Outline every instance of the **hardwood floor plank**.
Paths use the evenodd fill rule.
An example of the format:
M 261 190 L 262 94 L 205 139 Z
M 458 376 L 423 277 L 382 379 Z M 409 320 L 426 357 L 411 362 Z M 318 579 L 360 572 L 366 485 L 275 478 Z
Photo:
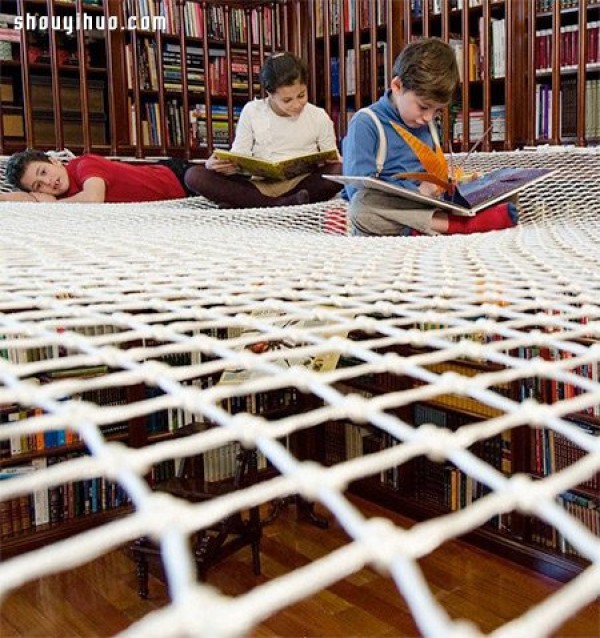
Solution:
M 142 600 L 138 598 L 135 567 L 128 550 L 124 548 L 74 570 L 28 583 L 8 596 L 0 610 L 1 638 L 55 638 L 72 637 L 93 638 L 115 634 L 150 612 L 168 603 L 167 587 L 151 573 L 149 580 L 150 599 Z M 418 562 L 432 592 L 452 618 L 467 618 L 476 622 L 482 632 L 490 632 L 519 615 L 560 588 L 561 584 L 460 541 L 451 541 Z M 251 638 L 344 637 L 365 638 L 369 637 L 394 638 L 419 636 L 418 629 L 407 606 L 390 577 L 367 567 L 328 588 L 275 614 L 250 631 Z M 236 596 L 311 562 L 348 542 L 348 537 L 339 524 L 332 520 L 329 531 L 296 520 L 294 508 L 289 508 L 271 525 L 265 528 L 261 554 L 262 576 L 256 577 L 252 574 L 250 549 L 245 548 L 209 572 L 208 583 L 228 595 Z M 600 634 L 600 603 L 595 602 L 579 612 L 554 634 L 553 638 L 598 638 Z M 360 499 L 352 499 L 367 517 L 387 515 L 395 522 L 409 528 L 412 524 L 402 517 Z

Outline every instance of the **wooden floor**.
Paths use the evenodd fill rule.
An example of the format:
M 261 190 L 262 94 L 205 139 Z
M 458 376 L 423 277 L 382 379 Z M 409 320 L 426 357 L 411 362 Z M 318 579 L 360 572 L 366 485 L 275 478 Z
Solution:
M 6 599 L 0 611 L 0 634 L 1 638 L 24 637 L 111 636 L 149 612 L 166 604 L 167 599 L 164 585 L 155 577 L 150 578 L 150 599 L 145 601 L 137 597 L 134 565 L 126 551 L 116 551 L 81 568 L 27 584 Z M 522 613 L 557 589 L 560 584 L 470 546 L 457 541 L 446 544 L 422 561 L 421 566 L 435 596 L 452 618 L 467 618 L 476 623 L 481 631 L 487 633 Z M 252 636 L 311 637 L 399 637 L 420 635 L 408 610 L 391 580 L 370 569 L 364 570 L 312 597 L 278 613 L 253 630 Z M 335 522 L 325 532 L 297 519 L 292 506 L 274 523 L 266 527 L 262 544 L 262 577 L 254 578 L 250 565 L 250 551 L 246 548 L 209 573 L 209 583 L 229 595 L 237 595 L 268 579 L 274 578 L 323 555 L 348 541 L 346 535 Z M 554 636 L 599 638 L 600 634 L 600 602 L 588 606 L 565 624 Z M 368 516 L 390 513 L 358 499 L 353 499 Z

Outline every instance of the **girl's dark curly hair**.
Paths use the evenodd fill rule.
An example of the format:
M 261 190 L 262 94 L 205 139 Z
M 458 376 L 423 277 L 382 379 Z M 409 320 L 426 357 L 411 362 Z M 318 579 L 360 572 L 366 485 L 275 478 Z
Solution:
M 45 152 L 31 149 L 13 154 L 7 162 L 5 174 L 5 179 L 10 185 L 21 188 L 21 180 L 25 171 L 30 163 L 36 161 L 41 161 L 50 163 L 50 159 Z

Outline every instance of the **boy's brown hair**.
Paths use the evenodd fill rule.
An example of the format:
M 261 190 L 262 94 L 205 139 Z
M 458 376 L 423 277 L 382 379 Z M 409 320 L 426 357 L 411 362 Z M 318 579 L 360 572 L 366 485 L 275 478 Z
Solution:
M 437 38 L 427 38 L 412 42 L 405 47 L 397 57 L 393 66 L 393 76 L 400 78 L 404 89 L 412 91 L 422 99 L 442 104 L 448 104 L 452 99 L 459 81 L 459 71 L 454 52 L 450 45 Z

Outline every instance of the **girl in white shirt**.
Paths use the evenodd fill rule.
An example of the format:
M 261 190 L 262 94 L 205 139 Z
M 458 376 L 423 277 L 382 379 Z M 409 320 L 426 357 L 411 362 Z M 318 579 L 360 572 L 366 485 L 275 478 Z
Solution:
M 260 80 L 267 93 L 267 98 L 254 100 L 245 105 L 238 121 L 231 151 L 271 161 L 277 161 L 300 155 L 337 149 L 333 124 L 325 110 L 307 102 L 307 68 L 304 62 L 292 53 L 276 53 L 267 59 L 260 71 Z M 340 185 L 322 178 L 322 174 L 341 174 L 341 161 L 334 161 L 318 167 L 312 172 L 288 180 L 275 182 L 247 178 L 237 173 L 235 165 L 212 155 L 206 162 L 203 170 L 192 171 L 185 184 L 189 189 L 226 207 L 242 208 L 249 207 L 282 206 L 321 201 L 331 198 L 340 190 Z

